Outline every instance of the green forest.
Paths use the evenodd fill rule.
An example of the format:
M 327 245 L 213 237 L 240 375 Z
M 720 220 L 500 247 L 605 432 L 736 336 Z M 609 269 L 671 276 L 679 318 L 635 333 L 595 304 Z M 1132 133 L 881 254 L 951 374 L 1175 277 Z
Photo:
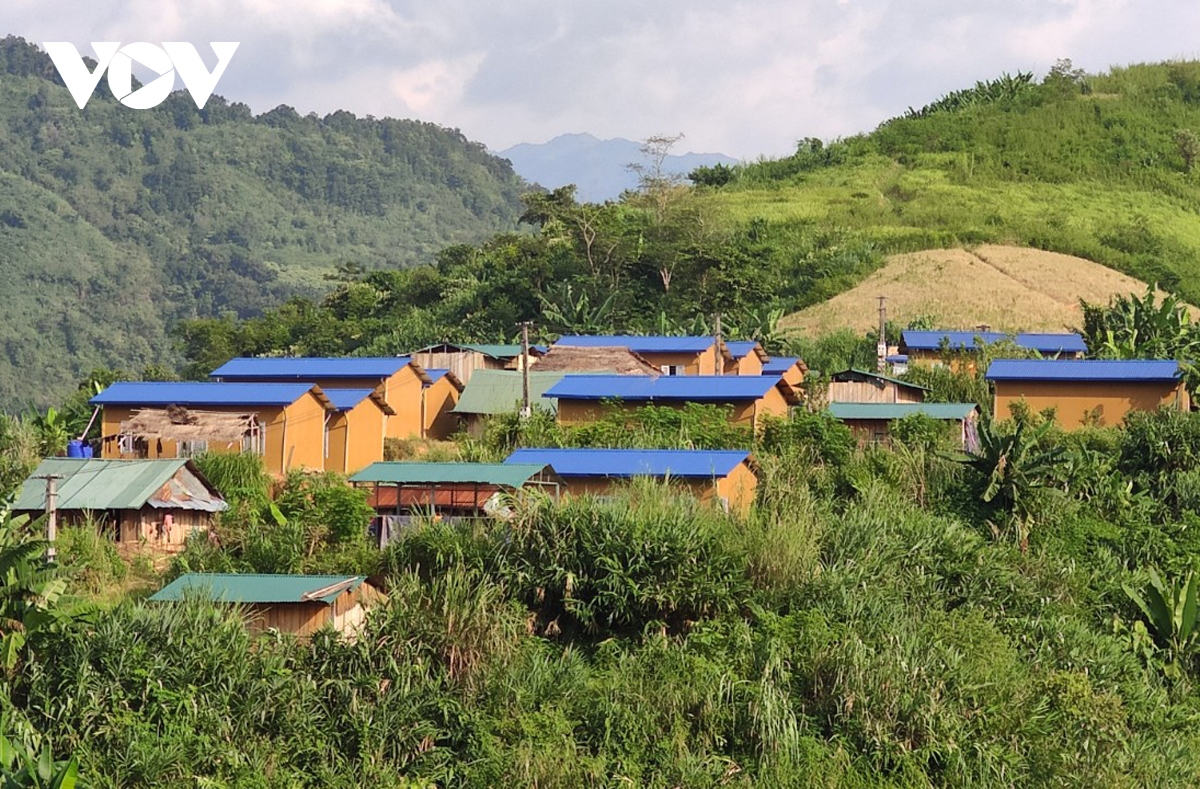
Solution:
M 53 405 L 94 367 L 178 366 L 170 330 L 182 320 L 223 315 L 245 318 L 260 314 L 297 294 L 318 298 L 329 288 L 326 277 L 345 265 L 365 270 L 393 269 L 427 262 L 447 244 L 479 242 L 498 231 L 516 228 L 523 185 L 510 166 L 455 130 L 409 120 L 358 118 L 348 112 L 302 116 L 286 105 L 254 117 L 247 106 L 213 95 L 202 111 L 181 91 L 153 109 L 133 112 L 117 103 L 102 82 L 83 111 L 74 103 L 46 54 L 20 38 L 0 39 L 0 293 L 8 317 L 0 327 L 0 408 Z

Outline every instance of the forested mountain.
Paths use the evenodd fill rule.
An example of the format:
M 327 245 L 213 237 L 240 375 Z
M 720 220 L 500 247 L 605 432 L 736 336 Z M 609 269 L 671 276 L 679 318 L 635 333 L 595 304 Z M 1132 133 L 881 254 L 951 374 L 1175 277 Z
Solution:
M 643 164 L 646 158 L 638 142 L 620 138 L 601 140 L 589 133 L 560 135 L 542 144 L 522 143 L 503 150 L 496 154 L 511 161 L 515 170 L 525 179 L 551 189 L 574 183 L 578 199 L 589 202 L 600 202 L 617 199 L 624 191 L 638 188 L 638 175 L 629 169 L 630 164 Z M 682 177 L 697 167 L 736 164 L 738 160 L 720 153 L 696 153 L 671 154 L 664 162 L 667 171 Z
M 395 268 L 429 261 L 446 244 L 475 242 L 516 225 L 522 183 L 508 164 L 456 131 L 410 120 L 358 118 L 347 112 L 303 117 L 286 105 L 255 117 L 247 106 L 214 95 L 200 111 L 185 92 L 177 92 L 154 110 L 130 110 L 115 102 L 102 81 L 84 110 L 75 105 L 47 56 L 31 44 L 11 36 L 0 41 L 0 293 L 6 319 L 0 323 L 0 407 L 54 403 L 94 366 L 138 369 L 145 364 L 173 362 L 167 331 L 180 319 L 226 314 L 247 318 L 299 294 L 316 296 L 328 289 L 325 277 L 336 270 Z

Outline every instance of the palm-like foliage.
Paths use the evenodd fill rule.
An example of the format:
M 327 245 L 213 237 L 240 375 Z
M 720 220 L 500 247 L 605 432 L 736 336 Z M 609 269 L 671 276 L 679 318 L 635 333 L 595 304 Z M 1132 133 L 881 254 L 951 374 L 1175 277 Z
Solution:
M 29 635 L 36 630 L 49 627 L 80 612 L 81 608 L 65 598 L 66 584 L 57 565 L 45 562 L 43 558 L 49 543 L 30 536 L 27 516 L 12 518 L 0 511 L 0 666 L 11 672 L 18 664 Z
M 1155 569 L 1151 567 L 1147 585 L 1139 591 L 1126 584 L 1121 585 L 1124 591 L 1143 613 L 1160 647 L 1166 649 L 1169 655 L 1168 673 L 1178 675 L 1180 671 L 1180 662 L 1192 652 L 1200 641 L 1200 631 L 1197 627 L 1197 617 L 1200 612 L 1200 575 L 1190 571 L 1177 584 L 1169 583 Z
M 1150 285 L 1143 296 L 1115 296 L 1106 308 L 1080 301 L 1084 317 L 1082 333 L 1092 355 L 1098 358 L 1119 359 L 1176 359 L 1183 366 L 1190 388 L 1194 389 L 1198 380 L 1193 361 L 1200 353 L 1200 324 L 1194 323 L 1185 303 L 1169 293 L 1158 302 L 1154 287 Z
M 979 426 L 979 451 L 967 457 L 967 463 L 982 475 L 984 486 L 981 496 L 983 501 L 1001 507 L 1010 515 L 1022 551 L 1027 550 L 1029 530 L 1033 521 L 1031 492 L 1048 485 L 1065 451 L 1061 446 L 1046 446 L 1045 439 L 1054 423 L 1047 420 L 1035 426 L 1027 419 L 1018 419 L 1010 433 L 992 420 L 983 420 Z

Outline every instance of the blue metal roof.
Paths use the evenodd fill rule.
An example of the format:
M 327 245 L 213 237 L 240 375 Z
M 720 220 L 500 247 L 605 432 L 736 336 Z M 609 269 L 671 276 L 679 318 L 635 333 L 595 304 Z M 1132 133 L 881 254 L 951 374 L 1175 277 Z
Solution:
M 600 335 L 562 336 L 555 345 L 590 347 L 625 347 L 636 353 L 700 353 L 711 349 L 715 341 L 711 336 L 668 337 L 664 336 Z
M 718 479 L 727 476 L 736 466 L 749 458 L 749 452 L 742 450 L 653 450 L 631 449 L 554 449 L 533 448 L 515 450 L 504 463 L 531 463 L 548 465 L 562 477 L 604 477 L 627 478 L 639 476 Z
M 713 376 L 675 376 L 567 375 L 545 392 L 544 397 L 572 400 L 620 399 L 634 401 L 673 400 L 723 402 L 760 399 L 780 381 L 776 376 L 741 376 L 735 375 Z
M 431 383 L 435 383 L 445 376 L 450 373 L 450 369 L 442 369 L 438 368 L 432 369 L 427 368 L 425 371 L 430 380 Z
M 326 358 L 318 357 L 290 358 L 235 358 L 213 371 L 209 377 L 227 380 L 287 380 L 304 381 L 333 378 L 388 378 L 411 363 L 410 357 L 397 357 Z
M 330 389 L 325 391 L 326 396 L 332 404 L 335 410 L 342 411 L 351 410 L 372 394 L 373 390 L 369 389 Z
M 315 388 L 314 383 L 227 383 L 205 382 L 121 382 L 113 384 L 88 401 L 94 405 L 162 406 L 172 405 L 189 406 L 286 406 L 296 401 Z
M 951 350 L 975 350 L 977 338 L 987 345 L 1006 340 L 1013 340 L 1018 347 L 1043 353 L 1083 353 L 1087 351 L 1086 343 L 1078 333 L 1020 333 L 1013 335 L 998 332 L 906 330 L 902 332 L 903 345 L 909 350 L 941 350 L 944 341 Z
M 725 345 L 728 350 L 734 359 L 740 359 L 754 352 L 760 345 L 757 341 L 725 341 Z
M 1181 372 L 1178 362 L 1171 360 L 1056 360 L 996 359 L 990 365 L 985 375 L 988 380 L 1092 381 L 1177 381 Z
M 908 356 L 903 354 L 898 354 L 896 355 L 891 355 L 886 357 L 885 361 L 889 363 L 906 363 L 908 360 Z
M 780 375 L 791 369 L 796 363 L 800 361 L 799 357 L 771 357 L 768 361 L 764 362 L 763 366 L 762 375 L 768 375 L 773 374 Z

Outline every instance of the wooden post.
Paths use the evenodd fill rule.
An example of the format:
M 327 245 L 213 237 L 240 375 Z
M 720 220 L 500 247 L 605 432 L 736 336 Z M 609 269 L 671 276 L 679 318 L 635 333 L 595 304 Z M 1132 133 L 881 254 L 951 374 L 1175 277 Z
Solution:
M 56 557 L 56 551 L 55 542 L 57 538 L 57 496 L 56 481 L 63 478 L 59 475 L 48 474 L 37 478 L 45 480 L 46 484 L 46 503 L 45 507 L 47 516 L 47 538 L 48 546 L 46 552 L 46 560 L 47 564 L 53 563 Z
M 531 403 L 529 379 L 529 321 L 523 321 L 519 324 L 522 331 L 522 356 L 520 361 L 522 373 L 522 406 L 520 415 L 522 419 L 528 419 L 531 415 Z
M 885 296 L 879 296 L 879 323 L 877 347 L 877 372 L 882 373 L 886 373 L 887 342 L 886 337 L 886 315 Z
M 721 350 L 723 341 L 722 335 L 721 314 L 717 313 L 713 315 L 714 324 L 715 354 L 716 358 L 715 375 L 723 375 L 723 368 L 724 362 L 723 355 Z

